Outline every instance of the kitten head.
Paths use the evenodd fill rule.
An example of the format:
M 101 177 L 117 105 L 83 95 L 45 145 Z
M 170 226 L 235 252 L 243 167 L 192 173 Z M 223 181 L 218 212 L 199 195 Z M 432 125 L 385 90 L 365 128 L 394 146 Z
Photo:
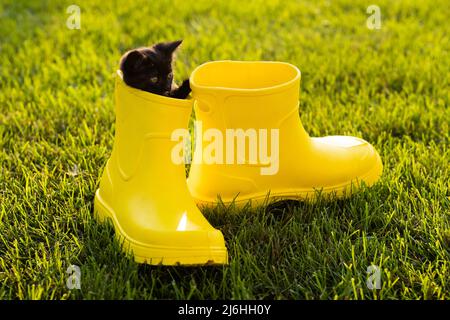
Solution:
M 120 68 L 123 74 L 123 78 L 126 84 L 135 88 L 161 95 L 169 95 L 172 88 L 173 79 L 172 66 L 173 57 L 175 51 L 182 42 L 182 40 L 159 43 L 147 48 L 140 48 L 132 50 L 124 54 L 120 63 Z

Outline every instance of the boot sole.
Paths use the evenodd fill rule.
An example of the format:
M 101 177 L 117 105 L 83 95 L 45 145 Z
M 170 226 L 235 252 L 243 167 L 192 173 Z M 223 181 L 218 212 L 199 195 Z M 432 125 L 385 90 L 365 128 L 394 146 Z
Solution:
M 206 249 L 202 248 L 183 248 L 155 246 L 137 241 L 128 236 L 123 230 L 118 222 L 114 212 L 101 197 L 98 189 L 96 192 L 94 202 L 94 213 L 95 217 L 101 224 L 108 220 L 112 222 L 115 230 L 115 236 L 122 245 L 122 250 L 127 253 L 132 253 L 136 262 L 154 265 L 174 266 L 179 265 L 187 266 L 210 265 L 223 265 L 228 263 L 228 256 L 226 248 L 210 248 Z

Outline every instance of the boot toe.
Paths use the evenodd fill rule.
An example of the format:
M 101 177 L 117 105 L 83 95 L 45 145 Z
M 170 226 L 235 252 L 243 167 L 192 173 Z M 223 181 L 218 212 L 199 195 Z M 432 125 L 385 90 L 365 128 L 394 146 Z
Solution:
M 366 141 L 360 138 L 349 136 L 327 136 L 320 138 L 315 138 L 322 143 L 327 145 L 330 152 L 329 159 L 333 160 L 335 170 L 330 171 L 335 173 L 339 176 L 337 184 L 347 184 L 358 181 L 359 182 L 363 182 L 369 185 L 373 184 L 379 177 L 381 175 L 382 167 L 381 159 L 378 153 L 372 145 Z

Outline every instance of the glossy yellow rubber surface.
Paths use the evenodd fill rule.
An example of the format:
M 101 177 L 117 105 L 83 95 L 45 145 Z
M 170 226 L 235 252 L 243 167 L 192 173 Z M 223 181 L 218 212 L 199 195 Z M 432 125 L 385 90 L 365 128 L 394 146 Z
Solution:
M 180 100 L 156 95 L 132 88 L 125 84 L 119 74 L 117 78 L 115 92 L 116 114 L 115 140 L 111 156 L 106 165 L 94 200 L 96 216 L 102 221 L 107 218 L 111 219 L 114 225 L 116 235 L 123 243 L 124 250 L 132 252 L 136 261 L 153 265 L 186 265 L 227 264 L 227 252 L 222 233 L 211 226 L 198 209 L 187 189 L 184 164 L 175 165 L 171 158 L 172 149 L 175 143 L 170 138 L 173 130 L 187 127 L 192 108 L 192 100 Z
M 188 185 L 191 193 L 198 203 L 210 205 L 216 203 L 219 195 L 224 203 L 236 202 L 239 206 L 252 200 L 252 204 L 258 204 L 269 199 L 273 200 L 314 198 L 318 193 L 332 193 L 341 197 L 360 187 L 362 182 L 370 186 L 378 180 L 382 172 L 382 163 L 378 153 L 369 143 L 359 138 L 347 136 L 330 136 L 319 138 L 311 138 L 303 128 L 298 111 L 300 76 L 300 71 L 291 64 L 279 62 L 258 62 L 216 61 L 203 64 L 195 69 L 190 78 L 197 120 L 201 123 L 203 132 L 214 127 L 226 136 L 226 129 L 278 129 L 279 137 L 278 169 L 276 174 L 262 175 L 260 170 L 269 164 L 265 162 L 251 163 L 247 157 L 241 164 L 208 164 L 203 161 L 192 163 L 188 180 Z M 197 144 L 194 154 L 201 152 Z

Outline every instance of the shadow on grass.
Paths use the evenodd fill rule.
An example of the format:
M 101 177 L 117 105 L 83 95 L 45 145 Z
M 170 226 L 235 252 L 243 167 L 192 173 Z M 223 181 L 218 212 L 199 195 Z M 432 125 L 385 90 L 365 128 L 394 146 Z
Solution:
M 301 201 L 287 200 L 274 202 L 258 207 L 226 205 L 219 201 L 215 206 L 201 208 L 203 213 L 213 226 L 223 232 L 230 255 L 229 266 L 219 266 L 188 267 L 182 266 L 155 266 L 136 264 L 131 255 L 121 251 L 121 243 L 114 237 L 114 229 L 111 222 L 100 224 L 93 219 L 86 228 L 84 239 L 84 253 L 80 260 L 84 260 L 94 275 L 92 288 L 98 288 L 98 283 L 109 278 L 122 279 L 123 283 L 129 282 L 131 287 L 139 289 L 139 294 L 128 296 L 122 292 L 123 297 L 136 298 L 195 298 L 199 299 L 214 298 L 229 298 L 231 289 L 235 285 L 237 268 L 248 270 L 246 276 L 248 281 L 255 281 L 259 275 L 249 270 L 266 270 L 270 268 L 291 270 L 297 262 L 292 262 L 292 253 L 301 254 L 309 244 L 304 242 L 311 224 L 324 225 L 331 223 L 332 228 L 345 229 L 348 221 L 356 221 L 357 227 L 370 228 L 374 215 L 390 192 L 386 187 L 375 186 L 370 189 L 364 188 L 349 198 L 338 199 L 334 196 L 323 196 L 318 194 L 314 201 Z M 371 227 L 375 230 L 384 227 L 383 223 L 376 223 Z M 277 296 L 280 293 L 268 292 L 261 288 L 261 293 Z M 369 216 L 364 218 L 366 210 L 370 211 Z

